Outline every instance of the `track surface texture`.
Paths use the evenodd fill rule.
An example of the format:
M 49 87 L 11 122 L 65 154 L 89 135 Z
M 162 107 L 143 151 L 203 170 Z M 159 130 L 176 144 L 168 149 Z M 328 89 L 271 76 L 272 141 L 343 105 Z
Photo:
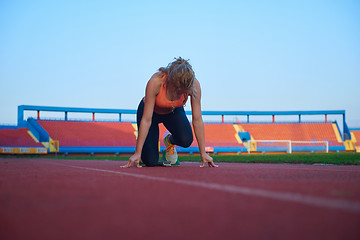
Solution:
M 126 162 L 86 160 L 11 159 L 10 159 L 0 159 L 0 239 L 138 239 L 293 239 L 360 239 L 360 166 L 353 166 L 270 164 L 248 164 L 220 163 L 218 168 L 199 168 L 200 163 L 182 163 L 180 167 L 133 168 L 127 169 L 118 168 Z

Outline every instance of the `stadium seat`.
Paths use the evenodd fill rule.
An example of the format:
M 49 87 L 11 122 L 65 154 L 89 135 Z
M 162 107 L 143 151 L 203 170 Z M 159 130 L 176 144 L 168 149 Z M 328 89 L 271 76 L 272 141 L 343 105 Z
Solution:
M 0 146 L 5 147 L 42 147 L 44 146 L 40 143 L 35 141 L 28 132 L 28 128 L 20 128 L 16 129 L 0 129 Z
M 135 130 L 131 123 L 121 122 L 101 122 L 61 121 L 37 120 L 40 124 L 49 134 L 52 139 L 59 141 L 60 146 L 75 147 L 116 147 L 120 146 L 123 147 L 136 146 L 136 141 Z

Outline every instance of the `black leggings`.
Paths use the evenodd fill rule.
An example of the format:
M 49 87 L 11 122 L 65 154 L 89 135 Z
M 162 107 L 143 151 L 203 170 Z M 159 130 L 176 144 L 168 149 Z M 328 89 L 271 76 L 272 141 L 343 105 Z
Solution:
M 142 151 L 141 158 L 143 162 L 146 166 L 158 166 L 159 154 L 158 144 L 159 140 L 159 123 L 163 123 L 166 128 L 168 129 L 171 134 L 170 139 L 171 144 L 177 145 L 183 147 L 188 147 L 192 144 L 193 140 L 193 134 L 192 129 L 183 107 L 180 107 L 175 109 L 172 113 L 166 114 L 161 114 L 153 113 L 152 122 L 146 139 Z M 143 99 L 138 106 L 137 115 L 137 123 L 138 129 L 140 129 L 140 125 L 143 114 L 144 108 L 144 104 Z

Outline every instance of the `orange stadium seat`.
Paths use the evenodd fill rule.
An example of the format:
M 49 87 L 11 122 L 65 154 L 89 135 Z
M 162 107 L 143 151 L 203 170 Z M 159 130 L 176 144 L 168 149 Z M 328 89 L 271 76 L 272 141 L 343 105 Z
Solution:
M 35 141 L 28 132 L 28 128 L 19 128 L 17 129 L 0 129 L 0 146 L 11 147 L 45 147 L 40 143 Z
M 357 149 L 358 150 L 360 150 L 360 130 L 351 130 L 351 133 L 354 138 L 353 141 L 354 142 Z
M 206 123 L 204 124 L 205 132 L 205 143 L 206 147 L 215 147 L 213 146 L 222 147 L 230 147 L 239 146 L 239 144 L 236 139 L 235 137 L 236 133 L 235 129 L 232 124 L 228 123 Z M 160 125 L 160 146 L 164 148 L 164 144 L 162 140 L 164 136 L 168 133 L 167 129 L 161 124 Z M 194 141 L 190 147 L 198 147 L 197 140 L 196 142 L 194 131 L 193 133 L 194 137 Z
M 343 143 L 338 141 L 336 134 L 333 128 L 332 123 L 328 123 L 323 123 L 257 123 L 241 124 L 242 127 L 251 134 L 252 137 L 256 140 L 281 140 L 304 141 L 329 141 L 329 145 L 343 145 Z
M 136 141 L 135 130 L 131 123 L 123 122 L 90 122 L 68 121 L 60 121 L 38 120 L 38 122 L 49 134 L 52 139 L 59 141 L 60 146 L 71 146 L 76 147 L 80 146 L 87 147 L 114 147 L 119 146 L 123 147 L 136 146 Z
M 216 146 L 221 147 L 232 147 L 239 146 L 239 142 L 236 140 L 235 136 L 237 133 L 233 125 L 234 124 L 220 123 L 209 123 L 205 124 L 205 129 L 206 145 L 212 147 Z
M 37 120 L 40 125 L 47 131 L 51 139 L 59 141 L 60 147 L 136 147 L 136 131 L 131 123 L 127 122 L 66 121 L 41 120 Z M 249 132 L 253 140 L 281 140 L 304 141 L 310 141 L 314 142 L 321 141 L 328 141 L 330 146 L 343 146 L 343 143 L 336 134 L 332 123 L 328 122 L 322 123 L 244 123 L 238 124 L 244 131 Z M 238 142 L 237 133 L 232 123 L 205 123 L 205 147 L 221 149 L 221 151 L 227 151 L 226 147 L 235 151 L 241 151 L 246 147 L 240 142 Z M 161 149 L 165 147 L 162 140 L 167 133 L 167 129 L 160 123 L 159 141 Z M 193 152 L 199 146 L 194 136 L 194 140 L 190 148 L 181 150 Z

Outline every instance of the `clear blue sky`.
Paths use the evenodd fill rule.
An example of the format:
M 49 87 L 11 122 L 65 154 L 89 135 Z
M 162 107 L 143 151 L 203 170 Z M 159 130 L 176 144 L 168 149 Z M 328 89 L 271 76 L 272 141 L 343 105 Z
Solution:
M 124 1 L 88 0 L 84 1 L 68 0 L 38 1 L 0 0 L 0 123 L 16 124 L 17 106 L 21 104 L 51 106 L 135 109 L 143 96 L 146 82 L 159 67 L 165 66 L 176 57 L 181 56 L 189 59 L 201 84 L 203 93 L 202 104 L 203 110 L 346 110 L 348 126 L 360 127 L 360 0 L 249 1 L 195 1 Z

